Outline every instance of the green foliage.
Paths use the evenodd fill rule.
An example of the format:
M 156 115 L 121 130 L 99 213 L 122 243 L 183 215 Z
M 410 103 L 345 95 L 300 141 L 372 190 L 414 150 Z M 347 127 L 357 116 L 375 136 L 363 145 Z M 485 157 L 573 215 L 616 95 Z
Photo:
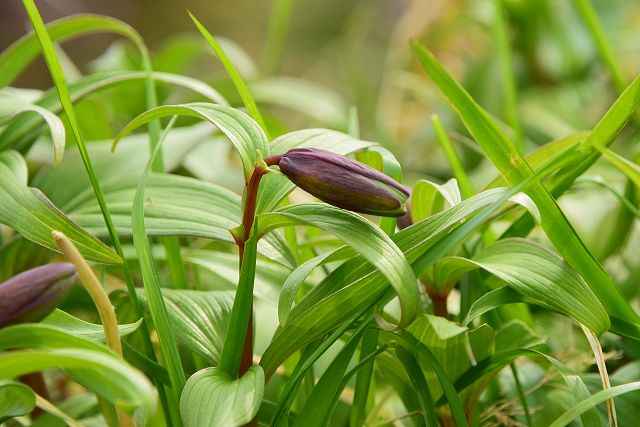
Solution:
M 273 0 L 260 62 L 252 60 L 253 48 L 210 33 L 211 25 L 187 11 L 180 19 L 195 27 L 190 35 L 171 37 L 151 55 L 138 31 L 122 21 L 101 15 L 73 15 L 45 25 L 33 0 L 22 0 L 32 30 L 0 53 L 0 256 L 3 280 L 37 265 L 62 260 L 50 233 L 63 231 L 93 267 L 115 306 L 125 355 L 109 350 L 98 316 L 81 287 L 43 321 L 0 327 L 0 421 L 36 426 L 81 425 L 217 426 L 438 425 L 604 425 L 610 418 L 624 425 L 637 419 L 640 342 L 638 234 L 640 171 L 637 151 L 640 78 L 628 79 L 640 65 L 631 54 L 639 31 L 624 26 L 625 17 L 638 15 L 639 6 L 576 0 L 572 3 L 495 1 L 479 4 L 458 0 L 437 14 L 421 2 L 393 5 L 393 13 L 372 13 L 379 5 L 338 6 L 350 10 L 344 33 L 321 34 L 329 48 L 304 49 L 303 17 L 320 9 L 305 0 Z M 324 149 L 371 166 L 411 189 L 410 212 L 402 219 L 365 216 L 320 202 L 297 188 L 270 159 L 296 148 Z M 74 65 L 74 47 L 65 43 L 98 32 L 124 37 L 93 62 Z M 9 88 L 41 54 L 53 85 L 45 90 Z M 44 374 L 45 386 L 20 378 L 28 373 Z M 54 380 L 62 392 L 46 393 Z M 348 189 L 348 175 L 334 177 Z M 36 418 L 36 406 L 49 412 Z

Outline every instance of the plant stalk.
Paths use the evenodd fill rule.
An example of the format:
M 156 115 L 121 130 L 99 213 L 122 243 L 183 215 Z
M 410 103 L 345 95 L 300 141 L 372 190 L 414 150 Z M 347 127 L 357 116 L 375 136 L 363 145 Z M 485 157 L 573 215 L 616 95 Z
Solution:
M 258 164 L 246 185 L 244 201 L 244 208 L 241 228 L 231 231 L 239 250 L 239 261 L 240 277 L 229 324 L 228 331 L 237 331 L 246 330 L 244 336 L 232 340 L 228 333 L 221 355 L 219 367 L 226 372 L 233 378 L 240 378 L 253 364 L 253 278 L 255 274 L 255 262 L 257 237 L 253 231 L 258 191 L 261 178 L 269 170 L 261 164 Z M 251 263 L 247 264 L 245 260 Z

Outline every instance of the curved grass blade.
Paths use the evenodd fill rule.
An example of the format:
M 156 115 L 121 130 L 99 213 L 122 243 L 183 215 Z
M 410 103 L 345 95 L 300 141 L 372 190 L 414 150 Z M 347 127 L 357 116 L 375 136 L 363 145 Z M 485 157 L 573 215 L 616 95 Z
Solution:
M 34 349 L 26 351 L 22 350 L 0 354 L 0 377 L 15 377 L 25 374 L 50 369 L 59 368 L 86 373 L 82 377 L 82 384 L 130 413 L 142 406 L 147 414 L 152 412 L 155 401 L 155 391 L 145 376 L 114 355 L 101 352 L 83 349 Z
M 83 255 L 91 260 L 109 264 L 120 264 L 123 260 L 103 243 L 80 227 L 68 218 L 43 195 L 39 190 L 27 187 L 25 183 L 21 182 L 22 178 L 15 176 L 14 171 L 7 164 L 21 164 L 20 170 L 26 170 L 26 166 L 21 156 L 15 152 L 10 151 L 0 154 L 0 206 L 0 222 L 9 225 L 27 239 L 58 252 L 58 250 L 51 236 L 53 230 L 63 231 L 77 246 Z
M 229 104 L 214 88 L 199 80 L 185 76 L 159 72 L 148 73 L 143 71 L 115 71 L 88 75 L 79 80 L 69 84 L 68 88 L 72 102 L 75 103 L 92 95 L 111 88 L 117 88 L 133 81 L 149 79 L 158 82 L 170 84 L 188 89 L 204 97 L 209 101 L 224 105 Z M 0 131 L 0 149 L 17 145 L 21 147 L 30 145 L 24 142 L 29 139 L 34 140 L 39 133 L 40 116 L 25 115 L 11 120 L 5 128 Z M 62 111 L 62 107 L 59 101 L 57 93 L 53 89 L 45 92 L 41 98 L 35 102 L 36 106 L 41 107 L 52 113 L 56 114 Z
M 250 117 L 238 110 L 227 106 L 205 103 L 192 103 L 177 105 L 167 105 L 154 108 L 143 113 L 128 123 L 115 138 L 112 146 L 114 150 L 121 139 L 136 128 L 153 120 L 169 116 L 188 116 L 207 121 L 220 129 L 228 138 L 238 153 L 243 163 L 245 178 L 248 181 L 259 158 L 269 156 L 269 145 L 265 133 Z
M 569 410 L 556 419 L 549 427 L 561 427 L 570 423 L 573 419 L 582 414 L 589 409 L 594 408 L 599 404 L 616 396 L 640 390 L 640 382 L 634 382 L 617 386 L 598 392 L 584 400 L 581 401 Z
M 28 104 L 19 106 L 8 118 L 0 120 L 0 125 L 15 118 L 22 117 L 29 117 L 30 115 L 23 113 L 31 112 L 35 112 L 40 118 L 44 120 L 49 128 L 53 145 L 53 165 L 54 167 L 60 164 L 64 153 L 65 143 L 65 134 L 66 136 L 64 125 L 60 119 L 52 112 L 37 105 L 31 105 Z M 4 147 L 3 148 L 8 146 L 4 144 L 0 144 Z
M 623 296 L 611 278 L 589 252 L 558 206 L 554 198 L 538 180 L 534 180 L 524 189 L 538 207 L 542 218 L 542 226 L 552 242 L 563 256 L 582 276 L 605 307 L 609 313 L 614 313 L 629 322 L 639 322 L 640 319 Z M 532 176 L 533 171 L 492 119 L 444 69 L 427 49 L 415 42 L 413 46 L 419 59 L 441 90 L 447 97 L 479 144 L 507 181 L 515 185 Z M 640 82 L 639 84 L 632 89 L 640 91 Z M 621 117 L 622 125 L 629 118 Z M 588 140 L 594 138 L 595 130 Z M 640 102 L 640 97 L 637 97 L 636 102 Z
M 141 52 L 146 52 L 146 48 L 139 34 L 129 25 L 117 19 L 105 16 L 93 14 L 80 14 L 63 18 L 48 24 L 46 28 L 50 35 L 51 41 L 60 43 L 79 36 L 106 32 L 118 34 L 132 41 Z M 0 87 L 10 85 L 21 72 L 41 53 L 37 34 L 33 32 L 24 36 L 15 42 L 0 54 Z
M 144 288 L 149 304 L 152 319 L 156 329 L 165 366 L 166 366 L 173 392 L 170 396 L 175 399 L 181 393 L 186 380 L 177 346 L 171 326 L 166 306 L 161 292 L 160 285 L 151 253 L 148 237 L 146 233 L 144 218 L 144 203 L 146 183 L 154 161 L 154 157 L 159 151 L 164 140 L 160 140 L 139 181 L 138 188 L 134 197 L 132 209 L 132 222 L 133 240 L 142 274 Z M 175 116 L 169 124 L 165 133 L 169 131 L 175 121 Z M 177 407 L 179 403 L 174 400 L 171 404 Z
M 277 228 L 295 225 L 311 225 L 322 229 L 337 236 L 345 243 L 351 247 L 370 263 L 375 266 L 388 281 L 398 296 L 401 309 L 400 321 L 396 328 L 401 328 L 411 323 L 416 316 L 418 311 L 419 292 L 416 279 L 409 264 L 400 250 L 384 232 L 362 217 L 353 213 L 327 205 L 314 203 L 293 205 L 284 207 L 275 212 L 260 215 L 260 234 Z
M 488 247 L 471 260 L 457 257 L 446 258 L 445 265 L 440 265 L 439 280 L 448 283 L 455 281 L 463 274 L 479 267 L 494 275 L 525 296 L 568 316 L 597 334 L 603 334 L 610 326 L 608 314 L 590 289 L 576 273 L 559 256 L 540 245 L 523 239 L 503 239 Z
M 220 60 L 231 79 L 236 89 L 240 95 L 245 106 L 249 114 L 260 126 L 267 136 L 267 128 L 254 100 L 251 95 L 244 81 L 223 49 L 213 36 L 207 30 L 189 11 L 188 13 L 190 17 L 202 35 L 214 51 L 217 56 Z

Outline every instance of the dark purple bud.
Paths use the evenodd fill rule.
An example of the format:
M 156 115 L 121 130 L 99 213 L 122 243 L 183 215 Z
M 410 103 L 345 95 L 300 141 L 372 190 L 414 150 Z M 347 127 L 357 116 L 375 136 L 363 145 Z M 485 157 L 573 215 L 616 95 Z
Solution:
M 52 263 L 25 271 L 0 284 L 0 327 L 18 323 L 36 322 L 42 319 L 63 302 L 69 291 L 77 279 L 75 266 L 70 263 Z
M 264 159 L 267 164 L 272 165 L 277 164 L 282 172 L 297 186 L 321 200 L 335 206 L 357 212 L 381 216 L 402 216 L 406 211 L 403 205 L 410 193 L 405 187 L 386 175 L 360 162 L 338 154 L 324 150 L 309 148 L 299 148 L 290 150 L 283 155 L 273 156 Z

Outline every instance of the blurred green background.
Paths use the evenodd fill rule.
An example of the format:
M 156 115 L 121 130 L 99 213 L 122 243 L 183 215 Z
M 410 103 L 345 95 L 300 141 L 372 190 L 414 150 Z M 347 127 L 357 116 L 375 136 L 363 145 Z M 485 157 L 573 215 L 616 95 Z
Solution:
M 434 135 L 429 116 L 437 112 L 457 145 L 464 148 L 463 158 L 471 170 L 481 159 L 460 123 L 429 81 L 411 53 L 409 43 L 413 37 L 428 46 L 481 104 L 499 119 L 506 122 L 503 82 L 497 49 L 494 2 L 490 0 L 457 1 L 433 0 L 284 0 L 279 3 L 292 6 L 289 22 L 274 22 L 272 14 L 276 1 L 122 0 L 99 1 L 51 0 L 37 3 L 46 22 L 76 13 L 101 13 L 124 20 L 139 31 L 153 52 L 156 69 L 178 72 L 205 80 L 228 95 L 220 86 L 224 73 L 215 58 L 203 56 L 183 65 L 174 53 L 201 42 L 186 12 L 190 9 L 212 33 L 235 41 L 255 63 L 248 78 L 272 75 L 294 76 L 326 86 L 323 90 L 340 111 L 347 111 L 349 106 L 357 106 L 363 138 L 375 140 L 392 147 L 409 175 L 413 173 L 446 179 L 449 172 Z M 520 119 L 527 152 L 550 140 L 591 128 L 618 94 L 613 85 L 573 0 L 504 0 L 502 13 L 505 18 L 516 79 Z M 593 4 L 628 81 L 640 67 L 640 45 L 636 41 L 639 35 L 640 2 L 625 0 L 593 0 Z M 64 44 L 63 48 L 81 72 L 105 68 L 104 61 L 110 61 L 107 49 L 114 41 L 126 46 L 119 38 L 103 35 L 92 35 Z M 28 25 L 20 0 L 3 0 L 0 4 L 0 47 L 5 47 L 27 31 Z M 298 113 L 277 111 L 276 115 L 287 129 L 318 126 L 345 129 L 347 112 L 341 121 L 300 118 Z M 43 61 L 37 61 L 17 81 L 16 86 L 43 88 L 51 86 Z M 283 33 L 283 43 L 266 54 L 270 31 Z M 102 58 L 103 63 L 96 68 L 95 59 Z M 484 174 L 479 168 L 480 184 Z

